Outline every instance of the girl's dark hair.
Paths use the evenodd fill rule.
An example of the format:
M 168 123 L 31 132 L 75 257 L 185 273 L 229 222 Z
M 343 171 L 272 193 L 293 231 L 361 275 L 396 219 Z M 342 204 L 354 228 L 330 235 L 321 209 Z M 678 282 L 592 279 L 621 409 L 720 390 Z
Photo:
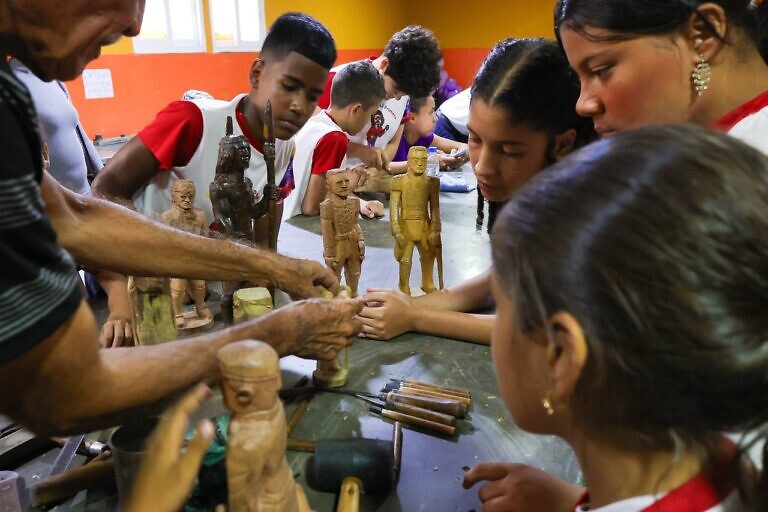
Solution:
M 480 99 L 490 106 L 504 109 L 513 124 L 525 124 L 534 130 L 544 132 L 550 136 L 558 135 L 570 129 L 577 131 L 576 148 L 588 143 L 596 138 L 592 120 L 578 115 L 575 108 L 580 92 L 579 80 L 571 69 L 564 53 L 555 43 L 541 38 L 525 39 L 506 39 L 496 44 L 480 67 L 471 89 L 471 101 Z
M 751 430 L 768 422 L 768 159 L 760 152 L 731 137 L 701 128 L 683 125 L 645 128 L 599 141 L 563 159 L 519 191 L 501 213 L 492 234 L 494 271 L 516 307 L 517 326 L 522 332 L 546 330 L 546 319 L 560 310 L 572 313 L 583 326 L 589 349 L 587 360 L 568 406 L 585 431 L 608 440 L 669 448 L 681 441 L 701 445 L 719 432 Z
M 768 26 L 768 4 L 746 0 L 558 0 L 554 15 L 555 30 L 559 40 L 561 30 L 565 28 L 572 29 L 593 40 L 622 40 L 647 35 L 658 35 L 670 33 L 684 25 L 693 14 L 698 14 L 698 7 L 705 3 L 715 3 L 723 8 L 729 21 L 744 31 L 748 38 L 766 59 L 765 37 Z M 596 37 L 585 32 L 589 27 L 608 30 L 616 34 L 605 37 Z M 699 14 L 700 18 L 713 35 L 717 33 L 709 22 Z M 727 33 L 725 42 L 731 42 Z
M 413 97 L 409 99 L 409 103 L 408 107 L 410 111 L 415 114 L 423 107 L 427 104 L 427 99 L 428 101 L 429 95 L 424 97 L 420 97 L 416 98 Z

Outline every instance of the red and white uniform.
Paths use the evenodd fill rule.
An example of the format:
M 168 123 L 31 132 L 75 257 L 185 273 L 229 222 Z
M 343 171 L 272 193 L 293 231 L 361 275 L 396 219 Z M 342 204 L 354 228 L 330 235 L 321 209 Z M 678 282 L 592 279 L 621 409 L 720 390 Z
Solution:
M 349 136 L 349 141 L 373 147 L 384 148 L 395 135 L 402 121 L 409 100 L 408 96 L 403 96 L 399 99 L 389 99 L 382 102 L 379 109 L 371 117 L 371 121 L 357 134 Z M 324 91 L 318 102 L 319 107 L 325 109 L 330 105 L 332 81 L 336 73 L 350 63 L 346 63 L 332 68 L 326 81 Z M 356 158 L 350 158 L 347 163 L 350 168 L 362 165 L 362 161 Z M 374 57 L 368 60 L 373 61 Z
M 239 105 L 247 95 L 242 93 L 230 101 L 204 99 L 174 102 L 160 112 L 152 123 L 139 132 L 138 136 L 160 163 L 161 172 L 155 175 L 135 199 L 138 210 L 148 215 L 163 213 L 171 207 L 171 189 L 176 178 L 192 180 L 196 187 L 195 207 L 204 210 L 208 224 L 214 220 L 209 194 L 209 186 L 215 175 L 220 139 L 226 134 L 226 117 L 232 116 L 234 135 L 245 135 L 251 146 L 250 164 L 244 175 L 252 181 L 254 191 L 261 197 L 266 181 L 266 163 L 263 156 L 263 147 L 250 132 Z M 293 148 L 293 141 L 275 140 L 275 180 L 280 186 L 284 199 L 293 187 L 291 163 Z
M 293 138 L 296 148 L 293 163 L 295 190 L 284 202 L 283 219 L 285 220 L 302 213 L 301 206 L 309 185 L 311 175 L 323 175 L 332 169 L 344 167 L 346 163 L 346 153 L 349 143 L 348 136 L 336 123 L 325 110 L 310 119 Z
M 596 508 L 589 507 L 589 492 L 584 494 L 574 508 L 574 512 L 741 512 L 748 510 L 735 484 L 733 468 L 734 458 L 738 456 L 738 450 L 735 444 L 723 437 L 723 449 L 712 463 L 712 472 L 703 471 L 681 486 L 666 493 L 633 497 Z
M 768 90 L 760 95 L 733 110 L 712 124 L 713 128 L 721 130 L 753 146 L 768 155 Z

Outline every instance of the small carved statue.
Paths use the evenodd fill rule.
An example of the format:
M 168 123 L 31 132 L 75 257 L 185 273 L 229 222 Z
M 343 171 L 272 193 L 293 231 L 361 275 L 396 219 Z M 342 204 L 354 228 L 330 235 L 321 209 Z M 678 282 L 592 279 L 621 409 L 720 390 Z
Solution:
M 250 144 L 244 135 L 233 135 L 232 119 L 228 116 L 225 136 L 220 140 L 219 151 L 214 180 L 210 185 L 209 190 L 214 216 L 214 222 L 216 231 L 227 238 L 244 243 L 255 243 L 254 220 L 264 215 L 267 211 L 269 198 L 274 198 L 280 191 L 275 187 L 265 186 L 265 196 L 258 202 L 251 181 L 243 174 L 250 164 Z M 233 323 L 233 293 L 245 283 L 236 282 L 222 283 L 223 291 L 221 302 L 222 319 L 228 324 Z
M 202 280 L 171 278 L 170 287 L 176 326 L 181 329 L 199 329 L 212 323 L 212 315 L 205 302 L 206 282 Z M 196 190 L 194 182 L 190 180 L 176 180 L 172 189 L 172 207 L 161 215 L 162 221 L 169 226 L 203 236 L 207 234 L 205 215 L 202 210 L 194 208 Z M 183 300 L 187 290 L 189 290 L 195 304 L 196 317 L 185 318 L 183 310 Z
M 153 345 L 177 339 L 177 333 L 174 320 L 169 283 L 167 278 L 157 278 L 129 276 L 127 286 L 132 315 L 132 323 L 136 345 Z
M 221 378 L 221 386 L 225 404 L 232 414 L 228 434 L 226 462 L 229 501 L 228 512 L 306 512 L 310 510 L 302 488 L 295 483 L 285 456 L 287 437 L 285 414 L 282 403 L 278 397 L 281 381 L 278 355 L 268 344 L 258 341 L 246 340 L 227 345 L 219 350 L 217 354 Z
M 233 136 L 232 120 L 229 116 L 227 120 L 226 135 L 220 140 L 218 158 L 214 179 L 209 188 L 216 229 L 228 238 L 235 240 L 248 241 L 253 240 L 252 214 L 256 203 L 252 183 L 244 174 L 245 170 L 249 167 L 250 157 L 250 144 L 243 135 Z
M 399 264 L 399 288 L 404 293 L 410 295 L 410 276 L 414 246 L 418 247 L 422 271 L 422 289 L 426 294 L 436 291 L 433 276 L 434 263 L 437 258 L 440 288 L 443 289 L 442 276 L 442 266 L 441 225 L 439 207 L 439 178 L 426 176 L 427 151 L 425 147 L 415 146 L 410 148 L 408 155 L 408 169 L 406 174 L 393 177 L 390 204 L 391 231 L 395 239 L 394 252 Z
M 348 169 L 335 169 L 327 172 L 326 179 L 328 190 L 328 198 L 320 204 L 320 211 L 325 263 L 336 275 L 340 281 L 343 269 L 345 274 L 346 284 L 350 287 L 352 299 L 357 296 L 362 261 L 365 254 L 365 244 L 362 230 L 358 222 L 359 200 L 349 197 L 351 180 Z
M 342 357 L 341 353 L 336 359 L 329 361 L 318 361 L 316 369 L 313 373 L 313 382 L 317 387 L 328 388 L 343 387 L 347 382 L 349 371 L 349 349 L 347 346 L 343 353 L 343 363 L 339 361 Z M 332 292 L 326 290 L 323 295 L 325 299 L 332 300 L 336 298 L 347 299 L 352 297 L 352 289 L 346 285 L 342 285 L 337 296 L 333 296 Z

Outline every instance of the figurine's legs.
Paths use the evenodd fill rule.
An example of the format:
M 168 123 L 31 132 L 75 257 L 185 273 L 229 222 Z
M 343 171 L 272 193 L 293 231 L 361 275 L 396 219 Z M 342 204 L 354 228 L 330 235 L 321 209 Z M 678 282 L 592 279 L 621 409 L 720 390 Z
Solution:
M 399 267 L 399 288 L 405 295 L 410 295 L 410 287 L 409 283 L 411 270 L 414 245 L 413 241 L 407 239 Z
M 235 512 L 239 511 L 244 512 L 249 512 L 257 509 L 251 506 L 255 499 L 252 487 L 252 477 L 250 468 L 246 461 L 240 460 L 241 461 L 233 460 L 228 454 L 226 463 L 227 475 L 228 499 L 228 511 Z
M 346 283 L 351 289 L 351 298 L 357 297 L 358 291 L 358 286 L 361 273 L 361 261 L 359 257 L 359 250 L 357 246 L 357 241 L 347 241 L 347 247 L 346 256 L 344 264 Z
M 211 313 L 205 302 L 206 281 L 202 280 L 188 280 L 191 292 L 195 305 L 196 312 L 199 318 L 203 319 L 207 319 L 211 318 Z
M 183 326 L 184 322 L 183 311 L 183 302 L 187 284 L 187 279 L 170 279 L 170 284 L 172 305 L 176 326 Z
M 434 270 L 435 254 L 427 240 L 422 240 L 418 242 L 419 250 L 419 254 L 422 272 L 422 290 L 426 293 L 431 293 L 437 290 L 434 284 L 433 272 Z
M 299 508 L 299 503 L 294 480 L 285 456 L 283 456 L 278 470 L 273 473 L 268 470 L 265 471 L 258 487 L 258 508 L 254 509 L 260 512 L 298 512 Z

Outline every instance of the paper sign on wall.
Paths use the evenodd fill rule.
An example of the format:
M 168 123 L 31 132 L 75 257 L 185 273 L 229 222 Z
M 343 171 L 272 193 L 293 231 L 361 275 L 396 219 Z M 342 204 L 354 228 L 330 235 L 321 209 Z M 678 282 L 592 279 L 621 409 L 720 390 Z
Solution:
M 111 69 L 85 69 L 82 75 L 86 99 L 109 98 L 114 97 L 114 93 L 111 73 Z

